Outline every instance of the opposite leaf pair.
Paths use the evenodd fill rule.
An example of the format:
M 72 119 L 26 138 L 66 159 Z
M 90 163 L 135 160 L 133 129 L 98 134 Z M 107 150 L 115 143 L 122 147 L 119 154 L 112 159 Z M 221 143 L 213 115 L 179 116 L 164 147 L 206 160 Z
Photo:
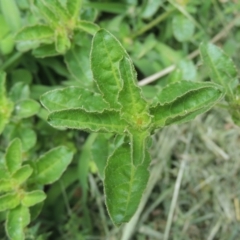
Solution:
M 137 85 L 136 73 L 130 58 L 120 43 L 114 36 L 104 29 L 100 29 L 93 38 L 91 54 L 91 66 L 95 82 L 99 92 L 93 92 L 77 87 L 71 87 L 48 92 L 41 97 L 42 104 L 49 110 L 50 114 L 48 120 L 51 125 L 55 127 L 62 127 L 97 132 L 112 133 L 125 136 L 125 143 L 118 147 L 108 159 L 105 169 L 104 186 L 106 198 L 106 204 L 111 218 L 116 226 L 131 219 L 138 206 L 142 195 L 146 187 L 149 176 L 148 167 L 150 163 L 150 157 L 148 151 L 150 136 L 155 129 L 163 127 L 170 124 L 186 122 L 192 119 L 197 115 L 210 109 L 223 95 L 219 86 L 212 83 L 200 83 L 183 81 L 171 84 L 164 88 L 153 103 L 148 102 L 142 97 L 141 90 Z

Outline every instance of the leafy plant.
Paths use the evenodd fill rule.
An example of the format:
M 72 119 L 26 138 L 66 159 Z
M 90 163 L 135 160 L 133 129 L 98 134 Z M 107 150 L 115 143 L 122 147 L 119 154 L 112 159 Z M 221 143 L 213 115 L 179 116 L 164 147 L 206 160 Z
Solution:
M 5 228 L 8 236 L 11 239 L 18 240 L 25 239 L 24 232 L 25 227 L 30 223 L 31 215 L 31 211 L 33 211 L 33 206 L 40 210 L 42 206 L 41 202 L 45 200 L 46 196 L 43 190 L 43 185 L 52 183 L 60 178 L 60 177 L 72 160 L 73 153 L 65 147 L 58 147 L 51 150 L 40 157 L 40 158 L 33 162 L 23 163 L 22 156 L 22 145 L 20 140 L 16 138 L 10 144 L 3 159 L 1 159 L 0 166 L 0 212 L 6 211 L 7 212 Z M 32 212 L 32 217 L 36 218 L 36 213 Z
M 44 19 L 44 24 L 35 23 L 31 26 L 27 26 L 17 33 L 15 38 L 18 43 L 18 49 L 24 51 L 34 48 L 33 53 L 36 57 L 42 57 L 53 56 L 66 53 L 70 49 L 72 40 L 74 36 L 74 32 L 77 30 L 82 30 L 87 32 L 93 34 L 98 30 L 98 26 L 91 22 L 79 19 L 79 12 L 81 8 L 82 0 L 69 0 L 65 2 L 65 4 L 57 0 L 45 1 L 47 0 L 35 0 L 34 2 L 38 12 L 40 20 Z
M 48 121 L 53 127 L 69 128 L 97 132 L 110 133 L 124 136 L 124 141 L 108 158 L 104 174 L 104 185 L 107 209 L 111 218 L 115 225 L 119 225 L 130 220 L 138 206 L 149 177 L 148 167 L 150 163 L 150 157 L 148 151 L 150 144 L 150 136 L 156 128 L 161 128 L 167 125 L 186 122 L 192 119 L 199 114 L 207 111 L 218 101 L 222 98 L 223 94 L 222 88 L 213 83 L 206 83 L 182 81 L 171 84 L 167 86 L 150 102 L 145 100 L 141 93 L 141 89 L 137 86 L 136 75 L 132 62 L 130 58 L 120 43 L 114 36 L 104 29 L 100 29 L 94 36 L 92 43 L 91 56 L 91 67 L 96 86 L 97 92 L 90 92 L 82 88 L 74 87 L 51 91 L 45 94 L 41 98 L 41 102 L 49 111 Z

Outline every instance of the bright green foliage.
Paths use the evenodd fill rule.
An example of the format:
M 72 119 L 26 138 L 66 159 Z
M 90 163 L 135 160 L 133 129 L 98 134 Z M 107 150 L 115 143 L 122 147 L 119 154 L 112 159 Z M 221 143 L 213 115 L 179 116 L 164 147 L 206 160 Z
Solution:
M 75 29 L 79 29 L 91 34 L 95 34 L 99 27 L 95 24 L 87 21 L 81 20 L 79 18 L 82 0 L 67 0 L 65 4 L 58 0 L 34 0 L 35 4 L 39 10 L 40 18 L 43 18 L 45 24 L 36 24 L 32 26 L 28 26 L 19 31 L 16 36 L 16 40 L 19 46 L 19 50 L 25 51 L 30 49 L 34 49 L 33 54 L 37 57 L 56 56 L 54 55 L 65 54 L 71 47 L 71 42 L 73 38 Z
M 186 121 L 190 121 L 189 116 L 197 116 L 193 113 L 202 113 L 210 109 L 216 102 L 216 101 L 220 100 L 223 95 L 221 91 L 217 85 L 210 83 L 209 84 L 205 83 L 201 84 L 202 83 L 188 82 L 182 81 L 169 85 L 163 89 L 158 98 L 161 101 L 158 105 L 150 109 L 151 115 L 154 115 L 153 122 L 153 128 L 157 128 L 174 123 L 176 118 L 177 121 L 182 120 L 186 117 Z
M 25 165 L 23 166 L 16 171 L 12 176 L 12 179 L 13 177 L 15 183 L 18 185 L 20 185 L 26 181 L 31 175 L 33 171 L 33 170 L 29 165 Z
M 70 163 L 72 159 L 73 155 L 72 151 L 65 147 L 61 146 L 62 147 L 57 147 L 49 151 L 39 158 L 34 165 L 34 173 L 32 178 L 31 181 L 43 185 L 52 183 L 59 179 L 62 174 Z
M 30 99 L 25 99 L 23 100 L 18 102 L 15 107 L 17 116 L 20 118 L 27 118 L 32 116 L 38 113 L 40 107 L 39 103 L 34 100 Z
M 66 127 L 75 129 L 86 130 L 95 132 L 99 131 L 106 132 L 115 132 L 121 134 L 123 134 L 126 128 L 125 122 L 121 118 L 119 112 L 112 110 L 105 110 L 101 113 L 95 112 L 88 112 L 83 109 L 71 109 L 69 110 L 65 110 L 54 112 L 49 115 L 49 123 L 56 127 Z
M 23 206 L 30 207 L 35 205 L 36 204 L 45 200 L 46 196 L 44 192 L 40 190 L 36 190 L 34 191 L 25 193 L 23 198 L 21 202 Z
M 24 229 L 30 222 L 30 215 L 29 210 L 27 207 L 20 205 L 19 206 L 9 211 L 8 215 L 7 216 L 6 226 L 6 231 L 9 238 L 9 239 L 14 240 L 24 240 L 25 238 Z
M 19 138 L 15 138 L 9 145 L 6 151 L 5 157 L 3 158 L 3 162 L 0 162 L 0 211 L 8 211 L 5 227 L 10 240 L 20 239 L 24 239 L 24 228 L 30 223 L 30 215 L 28 207 L 31 207 L 45 200 L 46 196 L 44 192 L 38 189 L 41 185 L 51 183 L 59 179 L 71 161 L 73 153 L 65 147 L 59 147 L 51 150 L 41 157 L 35 162 L 31 162 L 31 164 L 23 164 L 22 155 L 23 157 L 22 148 L 22 144 Z
M 221 88 L 217 85 L 212 83 L 198 83 L 182 81 L 169 85 L 163 89 L 157 97 L 154 105 L 151 105 L 142 97 L 141 90 L 137 85 L 136 73 L 134 69 L 132 61 L 120 43 L 114 36 L 104 29 L 100 29 L 95 35 L 92 42 L 91 57 L 91 66 L 95 82 L 100 93 L 93 94 L 92 101 L 89 101 L 90 97 L 89 92 L 85 92 L 80 88 L 67 88 L 63 90 L 57 90 L 44 94 L 41 98 L 42 103 L 50 112 L 48 119 L 49 123 L 53 126 L 98 132 L 119 134 L 125 136 L 124 141 L 118 145 L 108 159 L 105 169 L 104 184 L 107 208 L 111 218 L 116 225 L 129 221 L 137 208 L 147 183 L 149 175 L 148 168 L 150 161 L 149 154 L 147 150 L 150 142 L 150 135 L 154 129 L 163 127 L 173 123 L 179 123 L 188 121 L 192 119 L 197 115 L 210 109 L 223 95 Z M 87 99 L 82 98 L 82 93 Z M 105 154 L 110 153 L 107 150 Z
M 50 91 L 41 96 L 41 101 L 44 107 L 48 109 L 48 111 L 52 112 L 71 108 L 82 108 L 90 112 L 103 112 L 104 109 L 108 108 L 108 104 L 103 100 L 101 94 L 96 93 L 83 88 L 75 87 L 71 87 L 67 88 Z
M 13 104 L 6 96 L 5 81 L 6 75 L 4 72 L 0 71 L 0 134 L 1 134 L 5 126 L 8 122 L 12 111 L 13 109 Z
M 20 199 L 17 193 L 9 193 L 5 194 L 1 196 L 0 197 L 0 211 L 5 211 L 9 209 L 13 209 L 14 208 L 20 204 Z
M 21 167 L 22 163 L 22 154 L 21 141 L 18 139 L 14 139 L 9 146 L 6 153 L 5 159 L 6 167 L 8 171 L 11 175 L 14 173 Z

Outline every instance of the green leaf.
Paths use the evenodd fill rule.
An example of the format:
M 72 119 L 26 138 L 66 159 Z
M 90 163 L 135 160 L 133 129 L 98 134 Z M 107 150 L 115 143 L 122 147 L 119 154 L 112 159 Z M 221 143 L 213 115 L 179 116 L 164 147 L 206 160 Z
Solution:
M 173 29 L 173 33 L 176 39 L 181 42 L 187 41 L 191 39 L 194 33 L 194 29 L 195 27 L 194 23 L 189 19 L 182 15 L 175 15 L 173 18 L 172 25 Z
M 206 44 L 202 43 L 200 46 L 200 51 L 203 62 L 207 69 L 211 79 L 214 82 L 221 85 L 227 90 L 227 94 L 232 95 L 233 95 L 233 90 L 236 86 L 237 70 L 233 62 L 230 57 L 227 56 L 220 48 L 216 46 L 211 43 Z
M 186 91 L 185 95 L 180 95 L 184 92 L 181 91 L 177 93 L 180 97 L 177 98 L 173 97 L 175 95 L 173 91 L 172 94 L 169 87 L 165 89 L 169 92 L 169 96 L 166 100 L 162 99 L 165 104 L 164 105 L 158 104 L 157 106 L 150 109 L 150 114 L 153 115 L 153 128 L 157 128 L 162 127 L 170 123 L 174 123 L 174 119 L 176 119 L 176 122 L 182 118 L 187 117 L 185 120 L 188 121 L 192 119 L 198 114 L 202 113 L 208 110 L 218 101 L 222 98 L 223 94 L 221 90 L 219 89 L 217 85 L 213 86 L 209 85 L 195 90 L 190 91 Z M 172 85 L 173 89 L 177 89 L 174 87 L 181 85 Z M 163 88 L 162 94 L 167 96 Z M 181 90 L 185 90 L 184 88 Z
M 37 41 L 41 42 L 48 43 L 52 42 L 54 39 L 54 30 L 50 27 L 46 25 L 36 25 L 32 26 L 29 26 L 24 28 L 19 32 L 18 33 L 15 38 L 17 42 L 18 41 Z
M 58 112 L 54 112 L 49 115 L 48 120 L 51 125 L 55 127 L 63 127 L 75 129 L 91 131 L 95 132 L 97 131 L 108 132 L 112 132 L 122 134 L 124 133 L 126 126 L 126 122 L 120 118 L 119 112 L 111 110 L 105 110 L 101 113 L 93 112 L 87 112 L 82 109 L 71 109 L 69 110 L 63 110 Z
M 67 148 L 63 146 L 60 146 L 49 151 L 39 158 L 36 162 L 34 166 L 34 175 L 31 179 L 31 181 L 44 185 L 45 184 L 50 184 L 58 180 L 71 162 L 73 156 L 73 152 Z
M 77 87 L 69 87 L 67 88 L 54 90 L 48 92 L 41 96 L 41 102 L 46 109 L 51 112 L 73 108 L 81 108 L 87 111 L 94 111 L 101 112 L 105 109 L 109 107 L 107 103 L 103 100 L 101 95 L 97 93 L 92 92 L 86 89 Z
M 67 0 L 67 1 L 66 5 L 70 16 L 71 16 L 72 21 L 75 22 L 78 20 L 80 13 L 82 2 L 82 0 Z
M 21 202 L 23 206 L 30 207 L 31 207 L 45 200 L 46 199 L 46 195 L 43 191 L 39 190 L 35 190 L 35 191 L 25 193 L 23 198 Z
M 20 199 L 18 195 L 16 194 L 18 193 L 10 193 L 0 196 L 0 212 L 3 211 L 4 211 L 15 208 L 16 207 L 20 204 Z
M 11 191 L 13 187 L 12 183 L 10 179 L 0 179 L 0 193 Z
M 27 118 L 32 116 L 38 113 L 40 107 L 39 103 L 34 100 L 30 99 L 24 99 L 26 100 L 19 101 L 16 105 L 15 107 L 16 111 L 17 117 L 22 118 Z
M 32 51 L 33 55 L 37 58 L 42 58 L 56 56 L 60 54 L 60 53 L 56 51 L 55 44 L 48 44 L 46 45 L 40 46 Z
M 70 18 L 70 14 L 68 13 L 68 9 L 62 5 L 60 1 L 58 0 L 43 0 L 44 4 L 53 12 L 54 12 L 57 17 L 58 17 L 59 21 L 63 21 L 61 22 L 66 23 Z
M 148 113 L 148 105 L 146 101 L 142 98 L 141 91 L 139 87 L 137 87 L 136 78 L 136 73 L 133 66 L 131 62 L 132 61 L 125 57 L 120 61 L 120 65 L 119 67 L 121 78 L 123 83 L 123 87 L 120 93 L 119 92 L 119 96 L 118 100 L 122 107 L 121 110 L 121 115 L 124 119 L 135 127 L 140 128 L 138 129 L 146 128 L 150 123 L 151 119 Z
M 79 20 L 81 21 L 78 21 L 77 28 L 79 28 L 79 29 L 84 31 L 92 35 L 96 34 L 96 32 L 101 28 L 98 25 L 88 21 L 83 20 Z
M 93 79 L 89 58 L 90 50 L 87 46 L 80 47 L 76 45 L 75 45 L 65 54 L 64 59 L 68 69 L 73 77 L 80 83 L 85 87 L 85 86 L 88 88 L 93 86 Z
M 17 186 L 19 186 L 27 180 L 31 175 L 33 171 L 33 169 L 28 165 L 24 165 L 13 174 L 12 177 L 15 181 L 15 184 L 16 182 Z
M 6 94 L 5 83 L 6 75 L 4 72 L 0 71 L 0 106 L 0 134 L 1 134 L 5 126 L 8 122 L 12 112 L 13 108 L 13 103 L 9 100 L 6 98 Z
M 14 32 L 18 31 L 21 27 L 21 19 L 20 12 L 17 5 L 15 0 L 1 0 L 0 3 L 0 8 L 8 25 L 12 31 L 13 32 Z
M 107 30 L 101 29 L 94 36 L 92 44 L 91 61 L 93 76 L 96 81 L 97 85 L 99 89 L 103 95 L 104 99 L 109 103 L 111 108 L 119 109 L 119 105 L 117 101 L 119 92 L 122 89 L 123 85 L 120 75 L 119 70 L 119 63 L 122 58 L 128 55 L 118 40 L 111 34 Z
M 136 211 L 138 206 L 140 202 L 141 197 L 146 187 L 149 176 L 148 168 L 150 161 L 150 157 L 147 151 L 145 155 L 145 160 L 143 164 L 136 167 L 132 164 L 131 149 L 129 144 L 124 144 L 116 150 L 113 154 L 109 159 L 105 171 L 105 176 L 104 185 L 106 197 L 106 203 L 109 214 L 111 218 L 115 225 L 119 225 L 124 222 L 128 222 Z
M 22 163 L 22 146 L 21 141 L 17 138 L 16 137 L 10 144 L 6 152 L 5 159 L 6 166 L 9 173 L 12 174 L 14 173 L 21 167 Z
M 46 21 L 51 25 L 49 26 L 56 27 L 58 24 L 58 19 L 53 11 L 46 6 L 43 2 L 42 0 L 35 0 L 36 4 L 36 5 L 38 9 L 44 17 Z
M 161 90 L 159 94 L 158 92 L 157 98 L 158 102 L 162 105 L 167 104 L 165 103 L 170 103 L 174 101 L 178 98 L 182 97 L 188 93 L 192 91 L 199 90 L 203 88 L 218 88 L 218 85 L 208 82 L 196 82 L 184 81 L 180 81 L 168 85 Z
M 27 207 L 20 205 L 14 209 L 10 210 L 7 216 L 7 219 L 5 227 L 9 239 L 14 240 L 24 240 L 25 238 L 24 229 L 30 222 L 30 215 L 29 210 Z

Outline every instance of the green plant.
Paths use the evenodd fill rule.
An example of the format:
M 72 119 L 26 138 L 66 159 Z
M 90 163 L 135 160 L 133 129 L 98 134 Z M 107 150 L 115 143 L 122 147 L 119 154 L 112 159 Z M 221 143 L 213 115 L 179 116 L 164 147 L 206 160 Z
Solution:
M 201 43 L 200 49 L 203 65 L 192 59 L 199 51 L 195 51 L 201 42 L 218 42 L 227 54 L 239 63 L 238 55 L 240 35 L 236 32 L 231 35 L 230 28 L 239 26 L 237 10 L 240 5 L 229 1 L 197 1 L 121 0 L 117 2 L 112 0 L 0 0 L 0 222 L 0 238 L 17 240 L 28 239 L 87 239 L 91 236 L 121 239 L 140 239 L 144 233 L 151 239 L 160 239 L 164 233 L 164 239 L 235 239 L 239 228 L 234 213 L 238 208 L 239 188 L 232 176 L 238 176 L 238 131 L 225 110 L 218 111 L 221 106 L 230 112 L 235 123 L 239 125 L 240 94 L 236 68 L 230 58 L 219 48 L 212 44 Z M 188 124 L 166 127 L 170 125 L 184 123 L 209 110 L 216 103 L 217 107 Z M 178 199 L 173 187 L 175 180 L 178 187 L 182 184 Z M 128 221 L 121 227 L 114 227 Z M 187 168 L 182 167 L 188 161 Z M 108 214 L 105 207 L 104 198 L 107 206 Z M 19 216 L 25 221 L 19 222 Z M 151 162 L 149 149 L 153 158 Z
M 171 84 L 165 87 L 151 102 L 147 102 L 142 96 L 141 91 L 136 82 L 136 73 L 130 58 L 122 46 L 116 38 L 106 30 L 101 29 L 94 36 L 92 43 L 91 56 L 91 66 L 97 90 L 94 92 L 90 92 L 84 89 L 73 87 L 51 91 L 45 94 L 41 98 L 41 102 L 49 111 L 48 121 L 52 126 L 57 127 L 69 128 L 96 132 L 111 133 L 124 136 L 124 142 L 116 148 L 108 158 L 105 170 L 104 183 L 106 202 L 109 214 L 114 224 L 119 225 L 130 220 L 137 208 L 149 177 L 148 167 L 150 163 L 150 157 L 148 151 L 150 144 L 150 136 L 156 128 L 161 128 L 167 125 L 186 122 L 192 119 L 199 114 L 207 111 L 218 101 L 222 98 L 223 94 L 221 89 L 218 85 L 211 83 L 205 83 L 182 81 Z
M 43 190 L 43 186 L 54 182 L 60 178 L 60 177 L 72 160 L 73 152 L 65 147 L 59 147 L 55 148 L 41 156 L 40 158 L 34 161 L 24 163 L 22 157 L 22 145 L 20 140 L 16 138 L 10 144 L 6 152 L 5 156 L 2 160 L 0 166 L 0 212 L 7 212 L 5 227 L 7 234 L 10 239 L 25 239 L 24 228 L 30 223 L 30 219 L 33 220 L 40 212 L 42 206 L 41 202 L 45 200 L 46 196 Z

